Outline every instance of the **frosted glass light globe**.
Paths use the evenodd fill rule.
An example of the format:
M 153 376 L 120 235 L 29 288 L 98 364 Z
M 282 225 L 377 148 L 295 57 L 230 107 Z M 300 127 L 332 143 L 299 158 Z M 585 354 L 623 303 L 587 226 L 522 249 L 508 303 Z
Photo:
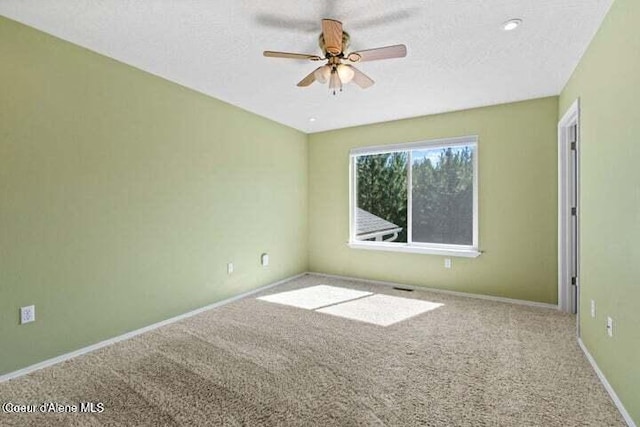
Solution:
M 353 78 L 355 73 L 350 65 L 341 64 L 337 66 L 337 72 L 340 79 L 343 84 L 345 84 L 350 83 Z
M 331 72 L 331 67 L 327 65 L 324 66 L 319 68 L 314 72 L 315 79 L 319 82 L 324 84 L 325 83 L 329 80 Z

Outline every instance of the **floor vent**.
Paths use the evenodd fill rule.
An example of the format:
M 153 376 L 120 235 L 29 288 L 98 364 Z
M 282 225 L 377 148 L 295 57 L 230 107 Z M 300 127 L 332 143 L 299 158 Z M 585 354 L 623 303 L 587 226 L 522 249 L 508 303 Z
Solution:
M 394 286 L 393 289 L 401 291 L 409 292 L 413 292 L 414 290 L 409 288 L 397 287 Z

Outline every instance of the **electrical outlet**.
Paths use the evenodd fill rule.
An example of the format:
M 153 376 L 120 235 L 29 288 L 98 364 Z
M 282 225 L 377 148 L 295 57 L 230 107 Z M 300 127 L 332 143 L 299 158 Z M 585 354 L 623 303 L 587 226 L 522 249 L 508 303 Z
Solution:
M 452 260 L 449 258 L 445 258 L 444 261 L 444 267 L 448 269 L 450 269 L 452 266 Z
M 232 262 L 231 262 L 227 264 L 227 271 L 229 275 L 233 273 L 234 271 L 234 266 Z
M 20 323 L 23 324 L 35 321 L 35 308 L 34 304 L 29 306 L 21 307 L 20 310 Z
M 264 266 L 268 266 L 269 264 L 269 256 L 267 253 L 263 253 L 261 256 L 261 265 Z
M 609 337 L 613 337 L 613 320 L 611 317 L 607 317 L 607 333 Z
M 594 318 L 596 317 L 596 304 L 594 300 L 591 300 L 591 317 Z

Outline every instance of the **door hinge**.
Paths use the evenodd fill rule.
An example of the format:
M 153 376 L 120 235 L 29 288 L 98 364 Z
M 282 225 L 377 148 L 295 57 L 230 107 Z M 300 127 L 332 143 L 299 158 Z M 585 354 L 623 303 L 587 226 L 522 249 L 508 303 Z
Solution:
M 571 142 L 570 147 L 571 150 L 574 151 L 576 150 L 576 142 Z
M 571 214 L 572 216 L 576 216 L 577 214 L 577 209 L 576 207 L 572 207 L 571 210 Z
M 577 277 L 572 277 L 571 280 L 571 285 L 575 286 L 577 283 Z

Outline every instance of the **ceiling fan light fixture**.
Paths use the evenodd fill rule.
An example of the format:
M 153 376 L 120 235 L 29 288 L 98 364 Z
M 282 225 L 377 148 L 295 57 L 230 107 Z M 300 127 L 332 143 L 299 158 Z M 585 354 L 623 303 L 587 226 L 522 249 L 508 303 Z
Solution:
M 341 64 L 339 65 L 338 65 L 336 70 L 342 84 L 346 84 L 352 81 L 354 77 L 355 73 L 350 65 Z
M 329 79 L 331 74 L 331 68 L 328 64 L 324 66 L 319 68 L 314 72 L 315 79 L 319 82 L 324 84 L 325 83 L 330 80 Z

